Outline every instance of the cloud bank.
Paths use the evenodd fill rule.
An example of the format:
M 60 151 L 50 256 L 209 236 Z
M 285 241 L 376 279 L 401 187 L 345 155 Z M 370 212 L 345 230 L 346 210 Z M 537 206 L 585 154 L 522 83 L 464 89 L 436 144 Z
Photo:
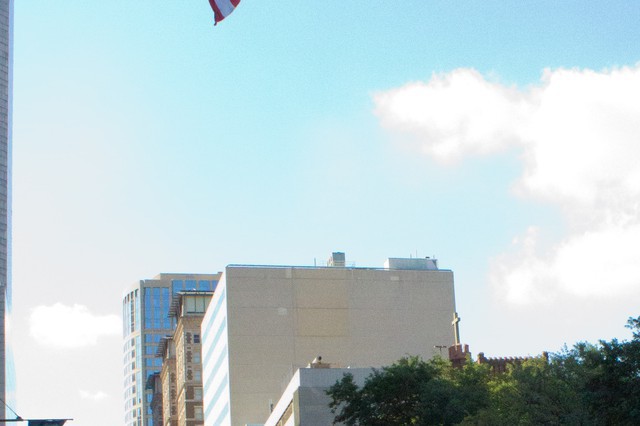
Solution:
M 51 306 L 39 306 L 33 309 L 30 318 L 30 335 L 41 345 L 59 348 L 77 348 L 96 345 L 99 338 L 103 336 L 121 336 L 121 318 L 116 315 L 106 315 L 102 316 L 91 313 L 86 306 L 76 304 L 68 306 L 58 303 Z
M 573 69 L 546 70 L 538 84 L 521 89 L 490 81 L 473 69 L 458 69 L 446 74 L 434 75 L 429 82 L 417 82 L 374 95 L 375 111 L 383 127 L 402 139 L 417 142 L 425 153 L 441 163 L 453 164 L 469 156 L 491 155 L 514 147 L 522 152 L 522 173 L 515 186 L 517 195 L 556 206 L 566 219 L 569 229 L 550 246 L 541 244 L 540 229 L 532 226 L 514 239 L 512 250 L 493 259 L 490 279 L 495 289 L 511 303 L 524 304 L 555 300 L 564 295 L 592 298 L 618 298 L 640 295 L 640 66 L 600 71 Z

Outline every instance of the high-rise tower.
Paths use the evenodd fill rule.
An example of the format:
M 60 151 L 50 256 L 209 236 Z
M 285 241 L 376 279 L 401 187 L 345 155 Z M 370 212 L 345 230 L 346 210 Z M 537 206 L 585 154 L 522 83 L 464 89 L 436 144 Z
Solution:
M 8 320 L 11 309 L 11 132 L 12 91 L 13 21 L 13 0 L 0 0 L 0 311 L 0 398 L 13 406 L 15 384 L 13 368 L 12 353 L 8 344 Z
M 167 274 L 163 273 L 152 279 L 142 280 L 131 288 L 123 297 L 124 380 L 125 426 L 161 426 L 154 423 L 152 412 L 153 389 L 146 386 L 155 374 L 159 373 L 162 366 L 162 359 L 155 356 L 160 341 L 167 335 L 172 335 L 176 324 L 169 315 L 173 299 L 180 291 L 187 290 L 214 291 L 220 278 L 220 274 Z

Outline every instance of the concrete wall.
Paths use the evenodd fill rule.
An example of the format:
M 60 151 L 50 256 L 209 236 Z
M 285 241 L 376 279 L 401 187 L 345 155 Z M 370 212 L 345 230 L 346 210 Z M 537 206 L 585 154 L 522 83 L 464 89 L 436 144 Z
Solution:
M 333 424 L 334 415 L 330 411 L 329 405 L 330 399 L 326 394 L 327 389 L 343 378 L 344 374 L 352 374 L 355 385 L 362 386 L 367 378 L 374 371 L 369 368 L 343 369 L 331 368 L 302 368 L 297 371 L 284 392 L 264 426 L 276 426 L 280 420 L 285 421 L 285 425 L 324 426 Z
M 431 358 L 434 345 L 449 345 L 454 341 L 451 320 L 454 307 L 453 272 L 442 270 L 394 270 L 351 268 L 316 268 L 228 266 L 225 271 L 229 390 L 230 394 L 230 424 L 234 426 L 243 426 L 248 423 L 263 423 L 270 414 L 269 405 L 277 401 L 298 368 L 304 367 L 319 354 L 325 362 L 355 367 L 377 367 L 390 364 L 408 354 Z M 207 416 L 206 425 L 215 424 Z
M 202 407 L 202 400 L 196 399 L 194 393 L 195 388 L 202 388 L 202 381 L 201 344 L 194 341 L 194 335 L 200 335 L 202 316 L 198 315 L 180 317 L 174 336 L 174 340 L 176 344 L 177 386 L 178 426 L 195 425 L 204 425 L 203 418 L 197 419 L 195 412 L 197 409 Z

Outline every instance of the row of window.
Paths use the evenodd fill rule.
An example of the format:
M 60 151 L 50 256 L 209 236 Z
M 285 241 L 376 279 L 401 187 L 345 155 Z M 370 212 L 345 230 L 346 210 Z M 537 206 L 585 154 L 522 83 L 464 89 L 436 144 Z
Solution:
M 159 343 L 162 339 L 162 338 L 166 336 L 166 333 L 162 334 L 163 333 L 146 333 L 144 337 L 144 342 L 147 343 Z
M 138 302 L 138 290 L 136 289 L 125 296 L 123 303 L 123 335 L 126 336 L 135 331 L 139 329 L 139 313 L 137 308 Z
M 162 358 L 145 358 L 145 366 L 148 368 L 155 368 L 160 369 L 162 366 Z
M 171 321 L 168 317 L 168 313 L 171 302 L 171 298 L 169 288 L 163 287 L 148 287 L 144 289 L 144 309 L 145 329 L 171 329 Z
M 214 280 L 172 280 L 172 293 L 176 293 L 180 291 L 187 290 L 214 291 L 218 281 Z
M 202 314 L 205 312 L 211 297 L 210 295 L 202 295 L 194 296 L 196 295 L 191 295 L 184 299 L 184 310 L 187 311 L 182 313 L 185 314 L 198 313 Z
M 165 329 L 169 330 L 172 326 L 171 325 L 172 323 L 170 318 L 146 318 L 145 321 L 145 328 L 148 329 Z

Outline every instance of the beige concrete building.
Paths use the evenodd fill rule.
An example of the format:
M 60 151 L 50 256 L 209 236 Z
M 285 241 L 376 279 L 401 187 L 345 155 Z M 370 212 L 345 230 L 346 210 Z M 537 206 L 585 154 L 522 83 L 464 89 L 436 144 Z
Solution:
M 370 368 L 314 368 L 310 367 L 297 370 L 285 390 L 283 394 L 263 426 L 325 426 L 332 425 L 335 417 L 328 406 L 332 399 L 325 392 L 346 374 L 352 375 L 354 382 L 357 386 L 363 386 L 366 380 L 374 371 Z
M 198 291 L 186 291 L 176 293 L 168 315 L 174 319 L 176 326 L 172 338 L 165 339 L 159 350 L 163 359 L 163 367 L 161 372 L 163 393 L 163 422 L 164 426 L 200 426 L 204 424 L 204 416 L 202 402 L 203 397 L 201 343 L 200 333 L 202 319 L 214 292 Z
M 156 395 L 152 401 L 152 408 L 154 424 L 165 426 L 177 426 L 178 422 L 177 395 L 176 366 L 176 362 L 175 347 L 172 336 L 167 336 L 159 343 L 157 355 L 162 358 L 162 368 L 159 374 L 160 378 L 161 395 L 160 396 L 159 404 L 156 403 Z M 159 423 L 156 419 L 162 419 Z
M 297 370 L 319 355 L 344 367 L 378 367 L 390 364 L 406 355 L 433 356 L 435 346 L 449 345 L 455 340 L 451 320 L 455 310 L 453 276 L 452 271 L 439 269 L 433 259 L 389 259 L 386 268 L 366 268 L 344 267 L 344 259 L 334 255 L 340 260 L 328 263 L 341 266 L 325 267 L 263 266 L 229 265 L 224 272 L 202 324 L 203 332 L 204 403 L 206 426 L 263 424 Z

